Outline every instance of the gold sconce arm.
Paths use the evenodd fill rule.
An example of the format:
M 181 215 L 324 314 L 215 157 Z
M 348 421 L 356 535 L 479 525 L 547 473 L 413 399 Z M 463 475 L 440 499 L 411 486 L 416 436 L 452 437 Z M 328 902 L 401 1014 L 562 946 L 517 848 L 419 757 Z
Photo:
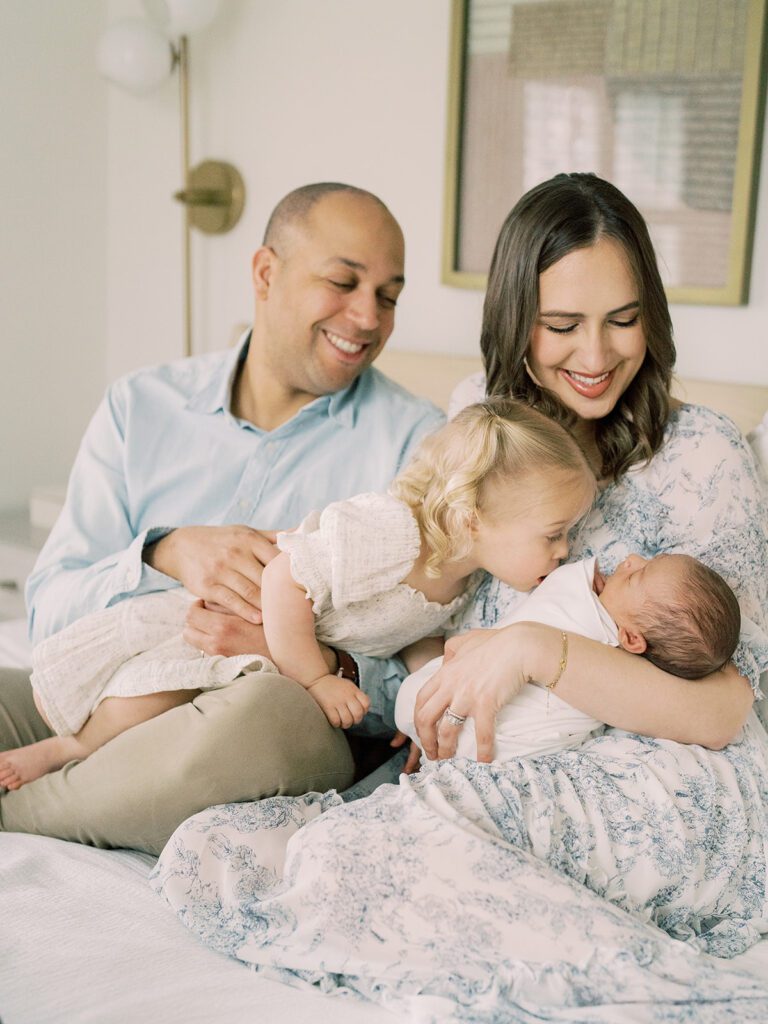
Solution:
M 230 196 L 226 193 L 221 191 L 210 189 L 189 189 L 175 192 L 173 198 L 189 206 L 225 206 L 229 204 L 230 200 Z

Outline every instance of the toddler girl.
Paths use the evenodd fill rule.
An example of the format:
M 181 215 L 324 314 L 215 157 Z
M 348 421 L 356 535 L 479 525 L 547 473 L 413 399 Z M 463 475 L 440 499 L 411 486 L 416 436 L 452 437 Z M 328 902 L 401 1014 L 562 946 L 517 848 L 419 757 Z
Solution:
M 370 699 L 352 682 L 329 673 L 319 642 L 360 654 L 388 657 L 418 639 L 439 632 L 469 600 L 484 570 L 523 592 L 532 589 L 568 555 L 568 531 L 590 508 L 595 492 L 595 480 L 578 445 L 562 427 L 526 405 L 499 397 L 467 408 L 423 444 L 387 494 L 367 494 L 331 504 L 323 512 L 310 514 L 295 531 L 278 534 L 279 555 L 264 569 L 262 603 L 265 637 L 274 664 L 259 656 L 203 657 L 182 640 L 187 601 L 195 599 L 179 589 L 137 597 L 80 620 L 41 644 L 33 653 L 33 683 L 38 708 L 57 736 L 0 755 L 0 784 L 10 789 L 88 754 L 127 728 L 192 698 L 202 689 L 224 685 L 249 669 L 276 669 L 305 686 L 334 726 L 347 727 L 363 719 Z

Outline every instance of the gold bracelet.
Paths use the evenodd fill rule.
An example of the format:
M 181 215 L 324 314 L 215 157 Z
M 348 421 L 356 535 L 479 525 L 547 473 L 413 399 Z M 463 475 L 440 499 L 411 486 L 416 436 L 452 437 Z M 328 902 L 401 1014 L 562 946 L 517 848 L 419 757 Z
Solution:
M 561 631 L 562 642 L 561 655 L 559 665 L 556 674 L 550 683 L 546 684 L 546 689 L 552 692 L 559 681 L 567 665 L 568 651 L 568 636 L 566 632 Z

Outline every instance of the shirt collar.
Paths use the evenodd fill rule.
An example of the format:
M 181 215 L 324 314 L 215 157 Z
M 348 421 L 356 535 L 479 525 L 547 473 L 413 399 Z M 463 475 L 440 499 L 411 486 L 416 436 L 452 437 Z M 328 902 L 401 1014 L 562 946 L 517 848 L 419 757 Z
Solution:
M 229 412 L 232 404 L 232 391 L 236 376 L 247 355 L 252 330 L 248 329 L 241 338 L 240 342 L 225 358 L 213 372 L 204 386 L 189 401 L 187 407 L 194 411 L 205 413 Z
M 232 403 L 232 391 L 237 374 L 247 356 L 251 333 L 249 328 L 244 334 L 240 342 L 213 373 L 201 390 L 190 399 L 187 407 L 194 411 L 205 413 L 230 412 Z M 364 387 L 364 380 L 371 371 L 367 370 L 348 387 L 330 395 L 322 396 L 304 406 L 296 416 L 313 415 L 325 416 L 346 428 L 354 427 L 358 407 Z
M 290 422 L 294 422 L 301 417 L 316 416 L 323 417 L 333 421 L 342 427 L 349 428 L 354 427 L 363 388 L 361 378 L 357 378 L 353 383 L 346 388 L 332 394 L 318 397 L 303 407 Z

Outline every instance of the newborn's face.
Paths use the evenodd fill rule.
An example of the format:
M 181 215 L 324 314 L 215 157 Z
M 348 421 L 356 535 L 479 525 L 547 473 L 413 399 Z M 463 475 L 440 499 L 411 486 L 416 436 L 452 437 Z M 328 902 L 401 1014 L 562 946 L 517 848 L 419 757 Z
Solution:
M 684 567 L 684 556 L 661 555 L 649 560 L 631 553 L 617 568 L 613 575 L 602 578 L 602 590 L 598 589 L 600 583 L 596 577 L 595 589 L 603 605 L 618 625 L 628 627 L 633 624 L 637 615 L 649 604 L 657 608 L 662 606 L 680 582 Z

